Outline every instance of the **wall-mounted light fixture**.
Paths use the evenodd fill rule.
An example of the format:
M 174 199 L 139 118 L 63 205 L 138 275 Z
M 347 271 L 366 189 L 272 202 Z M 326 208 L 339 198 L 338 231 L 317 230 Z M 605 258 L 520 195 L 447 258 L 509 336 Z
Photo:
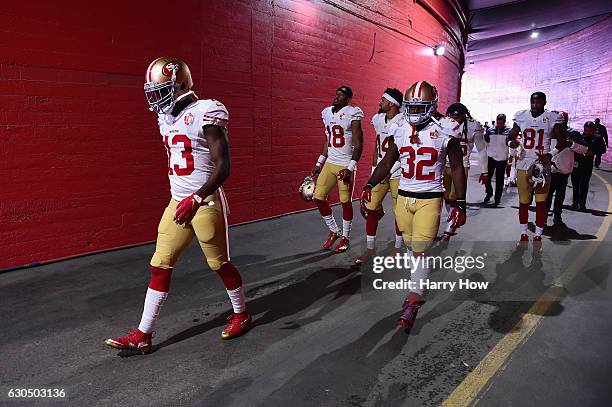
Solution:
M 539 32 L 534 30 L 534 31 L 531 32 L 530 37 L 531 38 L 533 39 L 538 38 L 539 34 Z
M 439 44 L 434 47 L 434 54 L 437 56 L 442 56 L 445 52 L 445 48 L 444 46 Z

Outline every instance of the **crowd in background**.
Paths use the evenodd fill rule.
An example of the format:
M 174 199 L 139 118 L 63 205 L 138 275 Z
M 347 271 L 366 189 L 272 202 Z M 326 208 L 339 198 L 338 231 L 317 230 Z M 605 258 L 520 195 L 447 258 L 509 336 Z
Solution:
M 570 176 L 573 190 L 572 203 L 572 209 L 586 211 L 586 202 L 593 168 L 599 168 L 601 164 L 601 158 L 608 148 L 608 138 L 607 129 L 598 117 L 593 121 L 587 121 L 579 131 L 568 126 L 568 114 L 564 112 L 558 112 L 563 115 L 570 146 L 553 156 L 550 177 L 551 186 L 547 201 L 547 206 L 549 213 L 552 207 L 553 220 L 555 224 L 562 222 L 561 214 L 567 186 Z M 500 202 L 504 187 L 516 187 L 516 158 L 520 152 L 507 146 L 506 138 L 511 129 L 506 124 L 506 118 L 505 114 L 499 114 L 494 121 L 484 123 L 484 136 L 487 143 L 488 167 L 488 180 L 485 186 L 485 196 L 484 203 L 488 204 L 493 196 L 496 206 Z M 493 192 L 492 182 L 494 174 L 496 186 Z

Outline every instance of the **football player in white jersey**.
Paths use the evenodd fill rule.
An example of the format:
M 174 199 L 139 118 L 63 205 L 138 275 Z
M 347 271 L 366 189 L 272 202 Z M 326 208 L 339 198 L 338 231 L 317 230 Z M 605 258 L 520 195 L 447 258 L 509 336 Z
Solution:
M 376 255 L 375 243 L 378 224 L 379 220 L 384 214 L 382 202 L 389 191 L 391 191 L 392 203 L 392 210 L 395 210 L 401 171 L 397 162 L 395 171 L 391 172 L 389 179 L 385 179 L 372 190 L 372 199 L 367 206 L 360 207 L 362 215 L 366 218 L 366 251 L 354 261 L 357 265 L 369 260 Z M 376 136 L 372 162 L 372 172 L 385 155 L 390 141 L 388 129 L 393 123 L 401 117 L 400 108 L 403 101 L 403 95 L 400 90 L 393 88 L 387 88 L 381 97 L 378 113 L 373 116 L 371 122 L 374 127 Z M 397 253 L 402 248 L 403 238 L 395 222 L 396 235 L 395 240 L 395 249 Z
M 517 184 L 519 195 L 519 221 L 521 229 L 520 242 L 528 242 L 528 222 L 529 214 L 528 210 L 532 200 L 532 192 L 535 192 L 536 214 L 534 244 L 540 245 L 542 233 L 546 223 L 547 212 L 546 207 L 546 201 L 550 186 L 550 182 L 546 182 L 545 185 L 537 184 L 534 191 L 534 186 L 531 181 L 530 167 L 538 161 L 548 165 L 552 158 L 550 146 L 552 138 L 566 140 L 566 130 L 563 124 L 563 117 L 557 113 L 545 110 L 546 96 L 543 92 L 534 92 L 530 98 L 531 109 L 518 111 L 514 117 L 514 124 L 507 138 L 509 147 L 514 148 L 520 147 L 516 158 L 517 176 Z M 521 136 L 519 141 L 519 132 Z M 558 154 L 562 149 L 556 152 Z
M 333 252 L 338 253 L 345 252 L 349 247 L 350 232 L 353 216 L 352 199 L 356 167 L 358 161 L 362 153 L 363 137 L 361 122 L 363 115 L 362 109 L 356 106 L 348 105 L 354 93 L 350 87 L 343 85 L 337 89 L 332 105 L 322 110 L 322 116 L 326 137 L 322 153 L 317 161 L 312 173 L 318 176 L 314 193 L 314 200 L 325 223 L 330 231 L 326 240 L 323 245 L 324 250 L 331 249 L 335 241 L 340 238 Z M 327 200 L 329 192 L 337 184 L 343 215 L 343 224 L 342 235 L 340 232 Z
M 466 222 L 466 177 L 463 165 L 463 156 L 459 137 L 461 125 L 450 118 L 441 116 L 437 111 L 438 93 L 435 87 L 424 81 L 419 81 L 409 87 L 404 96 L 405 114 L 389 128 L 389 134 L 393 137 L 386 154 L 377 166 L 363 190 L 361 198 L 363 204 L 370 202 L 373 188 L 388 176 L 395 162 L 399 160 L 401 164 L 401 176 L 395 213 L 398 225 L 408 249 L 408 254 L 417 257 L 422 257 L 437 235 L 444 192 L 443 181 L 443 171 L 447 158 L 450 162 L 453 183 L 456 191 L 457 201 L 447 220 L 453 222 L 452 226 L 456 229 Z M 397 322 L 407 333 L 411 330 L 422 302 L 423 289 L 421 283 L 428 279 L 428 271 L 424 263 L 419 261 L 416 269 L 411 271 L 411 289 L 402 307 L 402 312 Z
M 450 105 L 447 109 L 446 115 L 462 125 L 462 130 L 459 136 L 463 154 L 463 163 L 467 178 L 470 166 L 470 158 L 474 145 L 478 153 L 478 158 L 481 171 L 479 178 L 479 182 L 485 184 L 488 178 L 488 165 L 486 143 L 484 137 L 484 129 L 480 122 L 472 118 L 469 111 L 465 105 L 457 102 Z M 445 165 L 444 180 L 445 193 L 444 198 L 446 210 L 449 215 L 455 205 L 456 197 L 452 182 L 451 171 L 449 161 Z M 454 232 L 452 228 L 452 224 L 448 222 L 441 240 L 448 241 Z
M 158 124 L 168 158 L 168 173 L 172 198 L 164 212 L 159 224 L 156 249 L 151 261 L 151 277 L 147 292 L 141 321 L 137 329 L 123 337 L 104 340 L 105 344 L 116 349 L 127 349 L 146 353 L 151 350 L 153 328 L 161 307 L 167 297 L 173 268 L 181 253 L 189 244 L 195 235 L 204 253 L 210 268 L 218 273 L 226 289 L 234 311 L 221 335 L 222 339 L 229 339 L 240 335 L 247 331 L 251 322 L 251 316 L 246 308 L 244 290 L 240 273 L 230 260 L 227 224 L 227 204 L 222 187 L 230 172 L 230 161 L 227 131 L 229 115 L 223 103 L 209 99 L 199 99 L 192 90 L 193 83 L 189 68 L 184 62 L 176 58 L 157 58 L 147 68 L 144 88 L 150 110 L 158 114 Z

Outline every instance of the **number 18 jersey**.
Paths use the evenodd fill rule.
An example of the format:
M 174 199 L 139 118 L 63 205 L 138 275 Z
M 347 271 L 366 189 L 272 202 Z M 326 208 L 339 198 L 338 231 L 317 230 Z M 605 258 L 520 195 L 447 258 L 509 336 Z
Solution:
M 351 159 L 353 147 L 352 136 L 352 129 L 351 125 L 352 121 L 357 120 L 361 121 L 364 115 L 362 109 L 356 106 L 347 106 L 334 113 L 332 110 L 333 106 L 325 108 L 322 112 L 322 118 L 324 123 L 328 146 L 328 155 L 327 162 L 337 165 L 346 167 Z
M 445 117 L 437 121 L 432 120 L 422 129 L 418 131 L 402 117 L 389 128 L 389 134 L 394 137 L 394 141 L 400 153 L 401 175 L 399 189 L 408 192 L 444 192 L 442 177 L 446 159 L 446 148 L 450 137 L 457 137 L 460 131 L 458 122 Z

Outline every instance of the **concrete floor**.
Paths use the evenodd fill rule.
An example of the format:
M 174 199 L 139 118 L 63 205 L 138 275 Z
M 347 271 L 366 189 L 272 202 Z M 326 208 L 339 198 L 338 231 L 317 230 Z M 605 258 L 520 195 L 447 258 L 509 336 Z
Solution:
M 489 268 L 471 277 L 493 282 L 486 295 L 430 291 L 411 336 L 394 327 L 405 292 L 373 292 L 368 285 L 373 275 L 371 266 L 352 266 L 352 261 L 364 247 L 364 224 L 357 209 L 351 251 L 337 256 L 318 250 L 326 234 L 321 218 L 313 211 L 229 229 L 233 259 L 242 272 L 255 325 L 245 337 L 230 341 L 219 340 L 230 306 L 218 277 L 207 268 L 195 243 L 184 254 L 174 273 L 170 297 L 162 309 L 153 353 L 142 357 L 104 347 L 103 340 L 137 326 L 149 276 L 148 261 L 154 249 L 152 245 L 80 258 L 40 267 L 0 274 L 0 371 L 1 405 L 9 388 L 65 388 L 69 405 L 223 406 L 439 406 L 519 320 L 564 269 L 565 264 L 597 245 L 558 301 L 551 305 L 536 331 L 516 349 L 474 401 L 483 406 L 609 406 L 612 395 L 612 351 L 609 346 L 612 335 L 612 285 L 608 285 L 611 235 L 605 230 L 603 242 L 595 243 L 597 231 L 607 215 L 608 195 L 605 185 L 594 175 L 587 207 L 594 208 L 590 213 L 564 212 L 565 227 L 547 229 L 542 256 L 516 249 L 515 241 L 519 234 L 516 190 L 505 193 L 501 208 L 483 208 L 479 203 L 469 205 L 468 222 L 444 253 L 462 254 L 487 250 Z M 378 245 L 382 254 L 393 236 L 392 215 L 381 220 Z M 468 202 L 480 202 L 484 189 L 470 177 Z M 595 172 L 612 184 L 610 167 Z M 450 276 L 441 271 L 432 273 L 432 279 L 441 281 Z

